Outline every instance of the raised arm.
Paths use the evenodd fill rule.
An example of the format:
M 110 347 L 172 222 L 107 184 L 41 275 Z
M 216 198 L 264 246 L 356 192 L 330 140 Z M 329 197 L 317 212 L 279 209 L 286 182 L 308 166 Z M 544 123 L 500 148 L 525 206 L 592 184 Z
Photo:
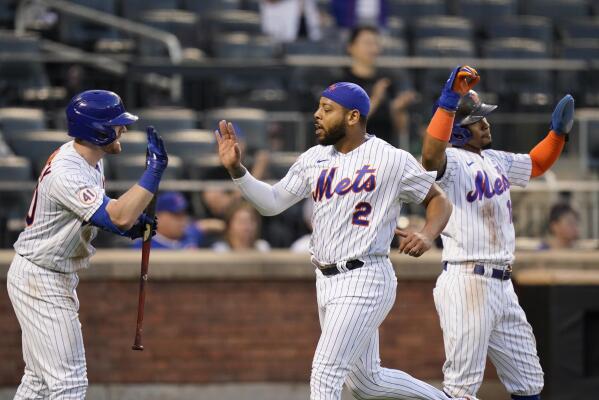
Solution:
M 301 200 L 303 198 L 286 190 L 280 183 L 273 186 L 254 178 L 241 163 L 241 153 L 235 131 L 232 123 L 223 120 L 219 122 L 219 130 L 215 131 L 218 147 L 219 157 L 222 164 L 227 170 L 236 184 L 237 184 L 245 198 L 252 203 L 261 215 L 268 216 L 276 215 L 290 207 Z
M 455 113 L 457 109 L 460 98 L 479 82 L 480 78 L 476 70 L 468 66 L 461 66 L 454 69 L 450 75 L 443 88 L 441 95 L 436 104 L 436 109 L 427 129 L 423 142 L 422 155 L 422 163 L 425 168 L 430 171 L 437 171 L 437 177 L 443 176 L 446 166 L 446 158 L 445 151 L 451 136 L 454 122 Z
M 574 119 L 574 98 L 568 94 L 562 98 L 555 108 L 552 115 L 550 130 L 547 136 L 532 149 L 529 154 L 531 158 L 532 164 L 531 177 L 537 177 L 542 175 L 555 163 L 562 151 L 566 141 L 567 136 L 572 128 Z

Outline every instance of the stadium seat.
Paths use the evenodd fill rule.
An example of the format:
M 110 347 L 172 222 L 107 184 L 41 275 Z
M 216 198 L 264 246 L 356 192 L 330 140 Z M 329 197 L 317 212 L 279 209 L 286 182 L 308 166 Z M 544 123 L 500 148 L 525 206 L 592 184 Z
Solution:
M 417 40 L 415 44 L 415 55 L 422 57 L 444 57 L 465 58 L 474 57 L 475 50 L 473 42 L 469 40 L 460 38 L 433 37 Z M 447 67 L 437 68 L 438 69 L 429 68 L 420 72 L 418 79 L 420 89 L 423 93 L 426 99 L 431 95 L 437 96 L 441 84 L 447 79 L 449 69 Z
M 574 95 L 579 105 L 582 105 L 595 107 L 599 106 L 599 72 L 597 66 L 599 66 L 599 38 L 594 39 L 571 39 L 564 41 L 561 51 L 561 58 L 571 60 L 586 60 L 595 62 L 595 68 L 591 68 L 581 71 L 558 71 L 558 92 L 563 93 L 568 92 Z
M 202 157 L 207 154 L 215 154 L 216 150 L 216 144 L 215 135 L 212 130 L 200 130 L 197 129 L 174 132 L 165 139 L 165 144 L 170 154 L 176 155 L 184 160 L 184 161 L 195 158 Z
M 298 154 L 294 152 L 274 152 L 270 154 L 269 167 L 269 178 L 277 180 L 283 178 L 287 173 L 289 169 L 296 161 L 298 157 Z
M 0 246 L 10 246 L 15 242 L 13 236 L 17 234 L 16 230 L 21 230 L 24 223 L 25 217 L 30 204 L 32 190 L 20 190 L 16 191 L 10 190 L 2 191 L 0 198 Z M 30 162 L 25 158 L 13 156 L 0 157 L 0 182 L 26 183 L 34 179 Z M 10 232 L 10 226 L 19 226 L 14 232 Z M 10 220 L 16 220 L 17 224 L 7 222 Z
M 411 18 L 432 15 L 442 15 L 446 14 L 445 0 L 388 0 L 389 14 L 393 16 L 400 17 L 410 21 Z
M 38 37 L 34 35 L 17 35 L 12 31 L 0 30 L 0 52 L 5 53 L 40 53 L 40 41 Z
M 0 27 L 11 29 L 14 27 L 15 13 L 18 1 L 16 0 L 5 0 L 0 2 Z
M 485 29 L 487 36 L 491 39 L 497 39 L 514 37 L 521 38 L 539 40 L 550 46 L 553 42 L 553 27 L 550 19 L 545 17 L 533 16 L 512 16 L 490 20 Z
M 305 39 L 299 39 L 295 41 L 284 44 L 284 51 L 286 55 L 325 55 L 323 56 L 341 55 L 345 55 L 345 47 L 337 41 L 328 39 L 320 41 L 313 41 Z
M 216 12 L 212 12 L 205 15 L 205 24 L 209 27 L 211 34 L 227 33 L 234 32 L 245 32 L 249 34 L 259 34 L 262 32 L 260 14 L 256 12 L 243 10 L 221 10 Z
M 180 42 L 182 47 L 187 48 L 199 47 L 198 44 L 199 31 L 198 26 L 198 15 L 192 12 L 180 10 L 153 10 L 142 13 L 141 22 L 149 26 L 174 34 Z M 153 40 L 145 40 L 140 37 L 139 53 L 143 55 L 152 56 L 167 56 L 168 54 L 164 44 Z
M 43 131 L 25 132 L 15 137 L 10 138 L 8 141 L 15 154 L 27 158 L 33 166 L 35 174 L 38 175 L 45 164 L 50 155 L 62 145 L 72 139 L 64 131 L 48 130 Z
M 191 180 L 214 180 L 216 175 L 220 179 L 229 179 L 228 173 L 222 166 L 218 154 L 207 154 L 200 157 L 185 160 L 185 169 Z
M 123 134 L 119 140 L 121 143 L 122 150 L 121 154 L 127 156 L 138 156 L 146 154 L 147 144 L 147 135 L 145 131 L 141 131 L 131 130 Z
M 402 18 L 393 16 L 387 19 L 387 26 L 386 28 L 390 36 L 397 38 L 405 38 L 406 28 L 405 20 Z
M 183 0 L 183 9 L 191 11 L 204 15 L 203 14 L 214 11 L 231 10 L 236 10 L 241 8 L 242 0 Z
M 248 146 L 252 148 L 265 148 L 267 143 L 267 117 L 266 112 L 260 109 L 242 108 L 224 108 L 209 110 L 205 113 L 204 125 L 207 129 L 212 131 L 218 127 L 218 122 L 223 119 L 234 123 L 239 137 L 245 140 Z
M 121 157 L 117 156 L 108 158 L 112 178 L 119 180 L 130 181 L 137 181 L 143 173 L 146 167 L 146 155 L 141 156 Z M 179 157 L 169 154 L 169 159 L 168 166 L 164 172 L 162 178 L 163 182 L 165 180 L 181 179 L 183 176 L 183 162 Z
M 161 10 L 178 10 L 178 0 L 125 0 L 120 3 L 122 3 L 121 12 L 123 17 L 128 19 L 139 20 L 143 18 L 144 14 L 150 11 Z
M 449 16 L 425 16 L 417 19 L 413 26 L 413 35 L 416 40 L 431 37 L 446 37 L 455 38 L 472 39 L 473 35 L 473 26 L 471 21 L 463 17 Z
M 599 38 L 599 17 L 595 17 L 593 18 L 579 18 L 572 20 L 562 22 L 558 28 L 561 36 L 564 40 L 575 39 L 595 39 Z
M 47 128 L 44 113 L 41 109 L 29 108 L 0 108 L 0 129 L 4 137 L 7 141 L 26 132 L 44 130 Z
M 502 17 L 515 15 L 517 12 L 517 0 L 457 0 L 457 15 L 467 18 L 473 21 L 476 25 L 481 26 L 498 18 Z
M 271 59 L 275 57 L 277 51 L 277 47 L 274 42 L 267 37 L 263 36 L 251 36 L 246 33 L 233 33 L 217 35 L 214 39 L 213 44 L 213 53 L 217 58 L 230 59 Z
M 174 132 L 187 129 L 195 129 L 197 126 L 197 115 L 193 110 L 180 108 L 161 107 L 163 108 L 151 108 L 138 110 L 137 115 L 141 118 L 134 125 L 138 130 L 145 131 L 147 126 L 153 126 L 158 130 L 159 134 L 165 137 Z
M 488 70 L 487 74 L 494 78 L 485 80 L 486 87 L 491 91 L 504 96 L 510 96 L 508 102 L 513 101 L 513 105 L 536 107 L 547 107 L 552 101 L 552 82 L 550 70 L 530 70 L 526 69 L 517 71 L 503 70 Z M 508 59 L 537 59 L 549 57 L 547 45 L 541 41 L 521 38 L 492 39 L 484 44 L 484 55 L 489 58 Z
M 526 0 L 520 2 L 521 14 L 528 15 L 535 15 L 547 17 L 556 20 L 561 20 L 590 16 L 590 8 L 588 5 L 586 0 Z
M 102 38 L 118 38 L 118 31 L 111 27 L 95 23 L 91 21 L 69 16 L 61 16 L 59 27 L 60 32 L 59 34 L 61 41 L 67 43 L 91 49 L 96 41 Z M 116 0 L 73 0 L 72 2 L 78 5 L 113 15 L 117 15 L 116 4 Z
M 402 57 L 408 55 L 408 46 L 407 42 L 403 39 L 390 37 L 384 37 L 382 41 L 382 51 L 384 56 L 391 56 Z

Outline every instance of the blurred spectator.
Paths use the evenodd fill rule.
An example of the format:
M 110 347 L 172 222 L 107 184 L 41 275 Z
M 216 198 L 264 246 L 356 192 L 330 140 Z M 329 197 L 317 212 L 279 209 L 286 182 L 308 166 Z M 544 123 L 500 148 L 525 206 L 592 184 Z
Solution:
M 576 248 L 579 237 L 579 228 L 580 218 L 578 213 L 568 204 L 558 203 L 551 208 L 549 216 L 548 227 L 549 236 L 539 245 L 539 250 L 560 249 L 569 249 Z
M 183 194 L 176 192 L 164 192 L 158 196 L 156 203 L 156 214 L 158 222 L 157 231 L 156 235 L 152 239 L 152 247 L 158 249 L 168 249 L 173 250 L 197 248 L 204 244 L 206 232 L 218 231 L 222 232 L 224 228 L 224 222 L 216 220 L 204 220 L 193 222 L 188 213 L 188 203 Z M 141 240 L 134 242 L 134 247 L 140 248 L 142 244 Z
M 385 27 L 388 14 L 388 6 L 386 0 L 332 0 L 331 5 L 331 10 L 339 28 L 353 29 L 359 26 L 367 25 Z
M 261 229 L 261 217 L 252 205 L 245 201 L 241 201 L 234 204 L 228 211 L 225 222 L 226 224 L 224 236 L 224 240 L 214 243 L 212 249 L 218 252 L 223 252 L 245 250 L 255 250 L 263 252 L 270 251 L 270 244 L 264 240 L 260 239 Z
M 347 50 L 351 58 L 351 67 L 344 68 L 341 80 L 356 83 L 365 89 L 370 96 L 371 104 L 367 127 L 368 132 L 396 146 L 399 146 L 399 135 L 409 135 L 409 116 L 406 108 L 415 100 L 416 94 L 412 89 L 409 78 L 403 73 L 397 71 L 392 74 L 388 71 L 382 71 L 376 67 L 376 61 L 382 50 L 381 37 L 377 29 L 373 27 L 361 27 L 353 30 L 350 36 Z
M 260 3 L 260 9 L 263 32 L 268 35 L 277 42 L 294 42 L 297 38 L 305 37 L 315 41 L 321 39 L 320 17 L 316 3 L 316 0 L 262 0 Z
M 297 253 L 309 253 L 309 247 L 311 238 L 312 226 L 313 202 L 312 198 L 307 198 L 304 202 L 302 206 L 302 213 L 303 219 L 310 232 L 302 236 L 293 242 L 290 248 L 291 251 Z

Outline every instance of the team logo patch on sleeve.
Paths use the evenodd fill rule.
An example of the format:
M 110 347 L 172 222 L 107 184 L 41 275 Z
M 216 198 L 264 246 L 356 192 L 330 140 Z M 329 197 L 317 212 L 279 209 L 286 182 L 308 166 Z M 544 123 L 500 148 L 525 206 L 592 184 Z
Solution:
M 93 190 L 90 188 L 84 188 L 78 192 L 78 197 L 81 203 L 88 205 L 93 204 L 97 198 L 97 193 Z

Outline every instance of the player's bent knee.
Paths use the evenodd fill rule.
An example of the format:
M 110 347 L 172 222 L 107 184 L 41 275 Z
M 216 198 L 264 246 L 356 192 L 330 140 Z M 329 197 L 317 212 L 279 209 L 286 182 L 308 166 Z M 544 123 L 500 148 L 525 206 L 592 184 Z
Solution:
M 50 393 L 55 397 L 52 398 L 63 398 L 76 399 L 85 399 L 87 389 L 88 385 L 88 380 L 86 376 L 68 379 L 57 381 L 49 386 Z

